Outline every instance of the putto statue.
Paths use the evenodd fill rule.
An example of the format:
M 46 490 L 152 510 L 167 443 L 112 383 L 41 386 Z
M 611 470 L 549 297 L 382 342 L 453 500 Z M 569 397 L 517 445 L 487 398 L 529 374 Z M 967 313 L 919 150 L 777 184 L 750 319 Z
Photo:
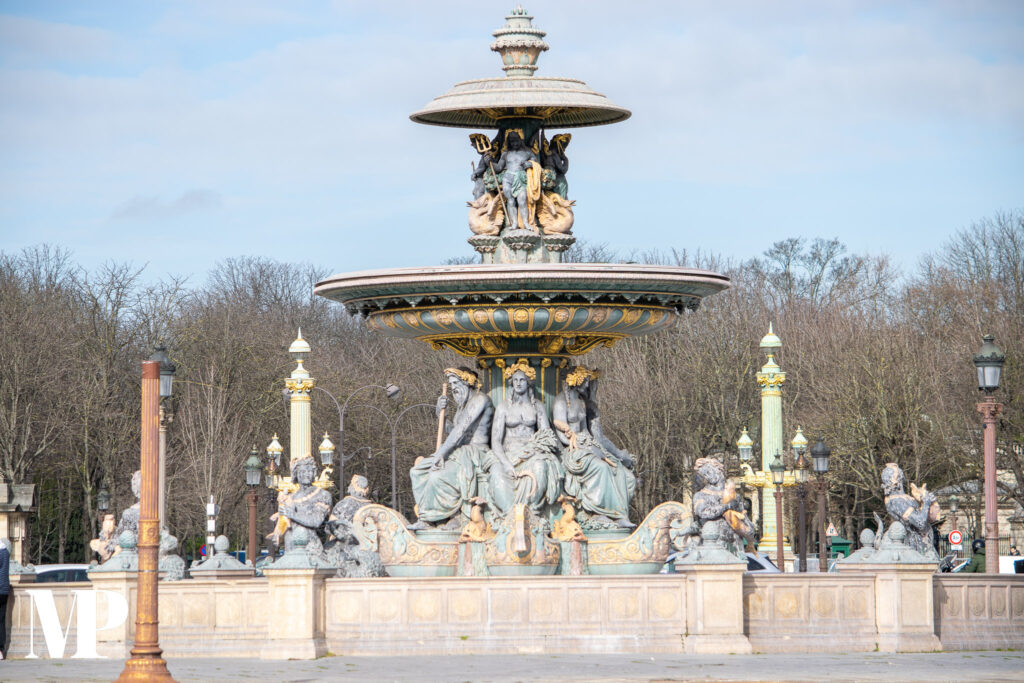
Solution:
M 745 555 L 741 538 L 746 540 L 749 545 L 754 546 L 754 527 L 746 516 L 742 501 L 737 494 L 735 483 L 727 480 L 723 462 L 716 457 L 702 457 L 697 460 L 694 467 L 694 487 L 697 491 L 693 499 L 693 534 L 699 535 L 701 543 L 707 540 L 707 531 L 713 529 L 715 540 L 724 544 L 725 548 L 741 558 Z
M 329 564 L 338 567 L 338 575 L 354 578 L 360 578 L 386 575 L 377 553 L 360 549 L 352 524 L 356 512 L 373 502 L 369 497 L 369 482 L 365 476 L 353 474 L 348 489 L 348 494 L 335 505 L 325 526 L 334 539 L 325 546 Z
M 470 518 L 471 502 L 478 494 L 477 469 L 482 467 L 489 454 L 490 431 L 494 409 L 489 397 L 482 392 L 479 377 L 476 372 L 465 367 L 445 369 L 445 376 L 456 410 L 448 436 L 432 455 L 417 460 L 410 473 L 418 520 L 411 528 L 417 530 L 451 522 L 457 530 Z M 438 416 L 447 409 L 448 399 L 442 394 L 437 403 Z
M 562 490 L 564 470 L 557 454 L 560 448 L 557 438 L 550 427 L 545 406 L 537 397 L 535 389 L 536 371 L 525 359 L 519 359 L 516 363 L 503 369 L 503 375 L 509 390 L 509 396 L 500 403 L 495 411 L 491 431 L 491 445 L 497 466 L 490 467 L 490 495 L 493 503 L 501 514 L 507 514 L 514 504 L 525 504 L 541 517 L 557 503 Z
M 291 463 L 292 483 L 278 494 L 278 510 L 270 519 L 276 522 L 274 531 L 267 538 L 279 546 L 283 542 L 286 552 L 293 549 L 293 533 L 296 527 L 304 527 L 308 532 L 305 546 L 307 554 L 318 557 L 323 556 L 323 546 L 316 530 L 323 524 L 331 510 L 332 495 L 323 488 L 314 485 L 317 469 L 316 464 L 312 457 L 304 456 Z
M 553 420 L 560 440 L 566 448 L 562 457 L 566 474 L 564 487 L 566 494 L 578 500 L 586 517 L 580 516 L 584 527 L 616 526 L 629 529 L 636 526 L 629 521 L 629 506 L 635 491 L 636 479 L 633 473 L 634 459 L 627 451 L 618 449 L 602 432 L 596 397 L 599 372 L 577 365 L 565 378 L 566 389 L 555 397 L 553 408 Z
M 941 511 L 934 494 L 928 491 L 926 486 L 918 487 L 911 484 L 911 494 L 905 493 L 906 480 L 903 470 L 895 463 L 887 463 L 881 474 L 886 509 L 893 522 L 900 522 L 905 529 L 906 535 L 904 543 L 931 560 L 938 561 L 939 557 L 935 547 L 935 534 L 933 525 L 939 521 Z M 886 535 L 892 532 L 892 526 Z

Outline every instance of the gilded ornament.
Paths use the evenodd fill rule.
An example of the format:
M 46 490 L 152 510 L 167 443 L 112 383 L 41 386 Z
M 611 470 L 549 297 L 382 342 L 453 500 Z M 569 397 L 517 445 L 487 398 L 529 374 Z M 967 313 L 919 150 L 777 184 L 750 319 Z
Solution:
M 519 358 L 515 364 L 505 367 L 502 372 L 503 377 L 506 381 L 510 379 L 516 371 L 520 371 L 524 373 L 528 379 L 532 381 L 536 379 L 536 371 L 525 358 Z

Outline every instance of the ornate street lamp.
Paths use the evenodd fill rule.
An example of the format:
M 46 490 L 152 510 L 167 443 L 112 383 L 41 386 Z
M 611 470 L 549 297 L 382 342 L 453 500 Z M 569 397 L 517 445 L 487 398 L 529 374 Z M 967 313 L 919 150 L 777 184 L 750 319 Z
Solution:
M 346 456 L 344 448 L 344 437 L 345 433 L 344 422 L 350 401 L 358 394 L 364 390 L 374 388 L 381 389 L 389 400 L 397 400 L 400 396 L 402 390 L 397 384 L 389 383 L 384 385 L 369 384 L 355 389 L 346 399 L 344 403 L 340 403 L 332 393 L 320 386 L 314 387 L 328 396 L 334 403 L 338 412 L 339 424 L 337 450 L 339 458 L 339 480 L 344 486 L 344 466 L 347 461 L 354 457 L 355 452 Z
M 776 520 L 783 520 L 782 488 L 785 477 L 785 466 L 780 454 L 776 453 L 775 457 L 771 462 L 769 466 L 771 472 L 772 480 L 775 486 Z M 785 572 L 784 557 L 784 539 L 782 533 L 776 533 L 777 551 L 777 565 L 781 572 Z
M 740 461 L 749 463 L 752 458 L 753 447 L 754 443 L 749 434 L 746 427 L 744 427 L 741 435 L 736 443 L 739 453 Z
M 819 490 L 818 502 L 819 506 L 819 572 L 828 572 L 828 558 L 826 528 L 826 501 L 827 489 L 824 477 L 829 469 L 831 451 L 824 442 L 823 437 L 819 436 L 817 443 L 810 450 L 813 463 L 813 469 L 816 476 Z
M 248 459 L 244 462 L 245 480 L 248 489 L 246 496 L 248 507 L 249 526 L 248 533 L 248 544 L 246 553 L 250 563 L 255 566 L 258 549 L 256 528 L 257 518 L 258 486 L 259 488 L 263 466 L 257 447 L 253 443 Z
M 318 448 L 319 453 L 322 466 L 326 468 L 332 465 L 335 451 L 335 446 L 331 441 L 327 432 L 325 432 L 323 439 Z
M 159 363 L 159 394 L 160 398 L 159 417 L 159 491 L 158 512 L 161 526 L 166 526 L 166 470 L 167 424 L 168 420 L 165 413 L 164 400 L 172 396 L 173 383 L 176 367 L 167 354 L 166 346 L 160 341 L 154 348 L 154 353 L 150 356 L 149 361 Z
M 979 390 L 986 393 L 985 399 L 977 404 L 977 410 L 982 416 L 984 428 L 984 483 L 985 507 L 986 573 L 998 573 L 998 532 L 996 470 L 996 424 L 1003 405 L 994 399 L 993 394 L 999 388 L 1005 356 L 995 344 L 993 335 L 984 335 L 983 346 L 972 359 L 977 371 Z
M 166 352 L 166 346 L 161 342 L 154 348 L 154 352 L 148 360 L 159 363 L 159 395 L 161 399 L 167 398 L 172 395 L 173 381 L 176 370 L 176 367 L 169 357 Z
M 102 513 L 106 513 L 110 506 L 110 494 L 105 486 L 102 485 L 97 495 L 97 508 Z
M 806 512 L 807 483 L 809 477 L 810 463 L 806 453 L 807 441 L 798 426 L 797 434 L 791 443 L 796 454 L 794 477 L 797 485 L 796 492 L 799 504 L 798 511 L 798 535 L 800 572 L 806 572 L 807 554 L 807 535 Z
M 157 361 L 143 361 L 142 366 L 141 391 L 141 450 L 140 465 L 142 484 L 140 494 L 138 532 L 138 567 L 135 638 L 130 657 L 125 664 L 118 681 L 173 681 L 159 646 L 158 620 L 159 610 L 158 576 L 159 516 L 159 405 L 164 393 L 161 389 L 161 363 Z M 170 395 L 171 383 L 167 382 L 166 395 Z
M 266 448 L 268 461 L 266 479 L 266 486 L 274 489 L 277 485 L 277 472 L 280 466 L 281 457 L 284 450 L 278 439 L 277 433 L 275 432 L 271 442 Z

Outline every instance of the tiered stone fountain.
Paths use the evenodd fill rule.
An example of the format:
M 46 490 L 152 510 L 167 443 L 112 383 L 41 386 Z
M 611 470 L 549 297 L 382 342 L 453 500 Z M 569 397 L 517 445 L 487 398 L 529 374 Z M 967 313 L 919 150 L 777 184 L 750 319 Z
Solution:
M 514 367 L 530 377 L 530 394 L 543 406 L 542 426 L 554 425 L 561 443 L 555 455 L 569 467 L 577 431 L 593 439 L 592 452 L 622 479 L 620 466 L 631 470 L 632 457 L 609 443 L 597 424 L 596 373 L 576 365 L 585 353 L 628 337 L 656 332 L 673 324 L 685 309 L 696 310 L 702 298 L 729 287 L 728 277 L 708 271 L 654 265 L 561 262 L 574 240 L 572 202 L 568 197 L 566 149 L 571 135 L 551 131 L 617 123 L 631 114 L 578 80 L 535 76 L 538 56 L 549 47 L 525 10 L 517 7 L 496 32 L 492 49 L 501 55 L 505 76 L 461 82 L 410 117 L 417 123 L 488 130 L 469 136 L 478 154 L 469 219 L 472 245 L 481 256 L 481 264 L 366 271 L 334 275 L 317 284 L 315 293 L 339 302 L 382 335 L 420 339 L 438 350 L 448 348 L 469 359 L 493 407 L 513 399 Z M 514 508 L 502 511 L 485 483 L 487 463 L 474 459 L 484 519 L 497 530 L 494 540 L 466 540 L 472 501 L 462 501 L 461 512 L 440 523 L 414 525 L 384 506 L 369 506 L 356 517 L 364 527 L 364 542 L 378 551 L 392 575 L 441 575 L 472 572 L 471 563 L 459 561 L 460 545 L 466 558 L 476 542 L 486 549 L 477 553 L 476 573 L 547 573 L 571 570 L 565 552 L 574 552 L 576 572 L 607 573 L 658 571 L 669 551 L 671 530 L 680 527 L 688 513 L 677 502 L 660 505 L 637 527 L 593 505 L 592 472 L 581 473 L 572 485 L 567 477 L 561 508 L 551 499 L 543 505 L 523 506 L 520 495 Z M 558 403 L 571 407 L 575 398 L 587 407 L 585 417 L 568 430 Z M 453 456 L 463 440 L 434 451 L 439 468 L 454 467 Z M 557 522 L 575 516 L 582 536 L 563 530 L 562 538 L 552 537 Z M 511 476 L 519 481 L 525 456 Z M 422 518 L 425 501 L 417 499 Z

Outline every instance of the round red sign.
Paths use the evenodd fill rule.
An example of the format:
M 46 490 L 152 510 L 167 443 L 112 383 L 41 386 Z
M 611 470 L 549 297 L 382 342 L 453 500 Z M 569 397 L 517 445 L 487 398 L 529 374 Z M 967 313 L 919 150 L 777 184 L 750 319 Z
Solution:
M 963 534 L 958 530 L 954 530 L 949 533 L 948 538 L 950 543 L 954 545 L 958 545 L 962 543 L 963 538 Z

